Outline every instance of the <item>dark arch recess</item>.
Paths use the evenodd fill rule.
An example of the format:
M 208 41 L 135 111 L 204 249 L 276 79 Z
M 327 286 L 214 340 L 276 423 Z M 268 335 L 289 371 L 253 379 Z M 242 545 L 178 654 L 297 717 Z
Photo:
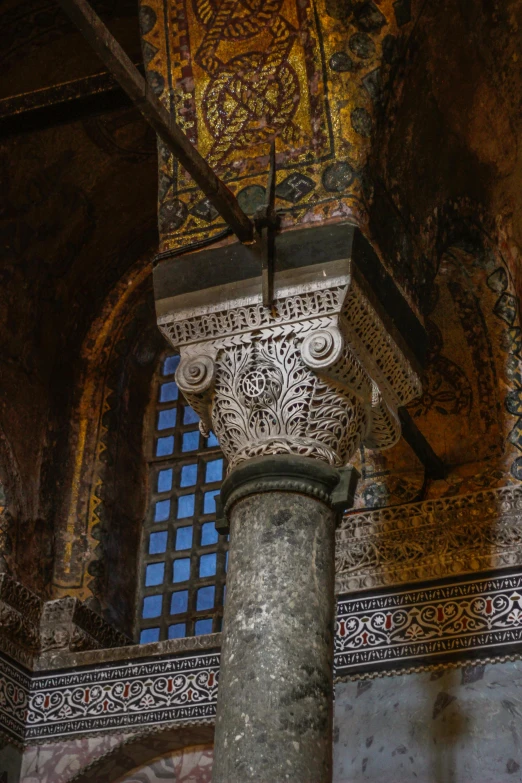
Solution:
M 214 736 L 214 725 L 200 725 L 198 726 L 159 728 L 152 729 L 130 737 L 102 757 L 93 761 L 86 766 L 71 779 L 69 783 L 98 783 L 102 781 L 109 783 L 116 783 L 129 774 L 159 757 L 187 748 L 199 747 L 212 745 Z

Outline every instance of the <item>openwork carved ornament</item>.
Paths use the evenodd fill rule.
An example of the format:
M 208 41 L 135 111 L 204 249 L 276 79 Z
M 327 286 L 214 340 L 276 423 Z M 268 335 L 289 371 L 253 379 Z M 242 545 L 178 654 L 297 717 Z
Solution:
M 506 487 L 363 512 L 346 516 L 336 533 L 336 590 L 338 594 L 398 585 L 461 574 L 518 566 L 522 565 L 522 532 L 520 524 L 522 509 L 522 488 L 517 486 Z
M 318 458 L 333 466 L 341 466 L 347 463 L 362 442 L 373 448 L 386 448 L 395 444 L 401 434 L 396 407 L 406 404 L 421 393 L 419 378 L 387 330 L 368 298 L 351 276 L 346 262 L 346 274 L 327 276 L 322 280 L 277 289 L 273 308 L 264 308 L 258 296 L 247 296 L 170 313 L 159 318 L 157 323 L 169 341 L 182 354 L 175 381 L 201 419 L 201 430 L 206 435 L 211 428 L 215 433 L 231 468 L 242 461 L 257 456 L 286 453 Z

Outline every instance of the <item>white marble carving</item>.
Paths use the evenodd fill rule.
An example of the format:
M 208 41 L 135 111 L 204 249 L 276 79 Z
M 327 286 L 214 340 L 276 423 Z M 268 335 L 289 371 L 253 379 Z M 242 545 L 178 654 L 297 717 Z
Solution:
M 362 442 L 374 448 L 390 448 L 401 435 L 396 408 L 421 394 L 420 380 L 368 299 L 350 274 L 349 262 L 334 262 L 320 277 L 308 274 L 309 281 L 277 286 L 273 308 L 263 307 L 260 295 L 241 295 L 241 285 L 235 286 L 233 299 L 227 299 L 210 288 L 205 303 L 188 309 L 182 306 L 157 319 L 161 330 L 182 358 L 175 379 L 189 402 L 200 415 L 202 433 L 214 430 L 231 468 L 243 460 L 260 455 L 288 453 L 317 458 L 337 467 L 346 464 Z

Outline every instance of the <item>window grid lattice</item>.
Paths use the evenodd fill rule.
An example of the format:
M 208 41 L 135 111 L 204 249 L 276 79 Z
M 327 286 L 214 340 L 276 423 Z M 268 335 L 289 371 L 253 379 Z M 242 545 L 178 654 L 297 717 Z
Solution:
M 158 379 L 153 440 L 153 456 L 150 462 L 150 503 L 144 526 L 139 607 L 140 643 L 221 631 L 228 553 L 228 539 L 215 531 L 215 497 L 219 492 L 225 468 L 224 460 L 213 432 L 207 440 L 200 433 L 198 416 L 182 397 L 173 378 L 179 360 L 179 356 L 170 355 L 162 360 L 161 374 Z

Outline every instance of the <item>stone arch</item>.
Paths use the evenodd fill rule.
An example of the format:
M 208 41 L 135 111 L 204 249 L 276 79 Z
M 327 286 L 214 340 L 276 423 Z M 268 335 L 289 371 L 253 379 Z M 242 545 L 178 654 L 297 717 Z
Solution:
M 146 411 L 149 401 L 151 382 L 164 342 L 156 327 L 149 254 L 140 260 L 109 296 L 99 316 L 94 320 L 82 348 L 82 366 L 76 385 L 77 390 L 69 442 L 70 467 L 67 479 L 69 488 L 57 512 L 55 532 L 56 552 L 54 563 L 53 598 L 71 595 L 87 602 L 90 607 L 103 613 L 107 620 L 132 636 L 134 622 L 137 554 L 147 495 L 147 473 L 143 443 Z
M 211 766 L 208 762 L 212 751 L 214 730 L 213 725 L 171 726 L 131 734 L 109 733 L 97 736 L 76 738 L 57 743 L 27 747 L 24 756 L 24 780 L 28 783 L 80 783 L 95 783 L 102 781 L 109 783 L 125 783 L 136 780 L 145 783 L 157 783 L 143 777 L 143 772 L 159 761 L 171 758 L 176 759 L 176 764 L 163 766 L 173 766 L 177 773 L 182 766 L 178 760 L 185 755 L 205 755 L 205 766 L 210 772 Z M 184 775 L 166 778 L 179 783 L 183 783 L 185 779 Z M 211 778 L 207 775 L 196 783 L 207 783 Z

